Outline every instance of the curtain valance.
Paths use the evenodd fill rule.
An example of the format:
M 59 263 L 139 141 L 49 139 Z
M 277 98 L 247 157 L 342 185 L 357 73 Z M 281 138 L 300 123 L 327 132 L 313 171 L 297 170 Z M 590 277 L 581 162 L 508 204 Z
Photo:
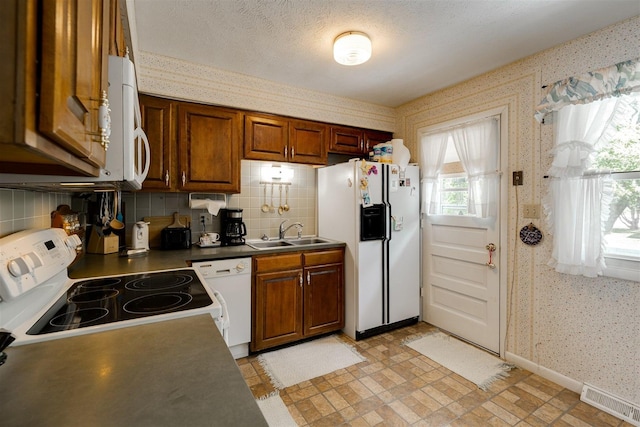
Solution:
M 614 65 L 585 73 L 579 76 L 567 78 L 550 85 L 545 96 L 536 108 L 535 119 L 541 122 L 548 113 L 558 110 L 567 105 L 574 104 L 583 104 L 598 100 L 633 92 L 640 92 L 640 57 L 618 63 Z

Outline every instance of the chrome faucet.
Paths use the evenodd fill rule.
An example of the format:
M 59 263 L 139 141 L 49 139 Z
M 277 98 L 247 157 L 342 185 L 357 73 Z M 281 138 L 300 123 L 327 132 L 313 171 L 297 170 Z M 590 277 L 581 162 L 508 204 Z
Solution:
M 296 222 L 288 226 L 289 227 L 284 228 L 284 225 L 288 220 L 285 219 L 280 225 L 279 228 L 279 239 L 284 239 L 285 234 L 289 229 L 293 227 L 297 227 L 298 233 L 298 238 L 302 237 L 301 236 L 303 226 L 300 222 Z

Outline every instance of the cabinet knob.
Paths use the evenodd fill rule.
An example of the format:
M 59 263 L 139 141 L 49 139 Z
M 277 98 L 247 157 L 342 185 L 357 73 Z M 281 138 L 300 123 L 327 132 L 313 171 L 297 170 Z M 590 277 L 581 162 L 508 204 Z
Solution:
M 182 186 L 185 186 L 186 182 L 186 174 L 184 170 L 182 173 Z
M 311 281 L 310 272 L 307 272 L 307 284 L 310 285 L 311 285 Z
M 303 277 L 302 273 L 300 273 L 299 278 L 299 286 L 302 287 L 303 285 Z
M 295 156 L 295 147 L 292 147 L 291 152 L 291 158 L 293 159 Z
M 284 157 L 286 158 L 288 154 L 288 146 L 285 146 L 284 149 Z
M 165 172 L 165 186 L 168 187 L 169 187 L 169 172 L 167 169 Z

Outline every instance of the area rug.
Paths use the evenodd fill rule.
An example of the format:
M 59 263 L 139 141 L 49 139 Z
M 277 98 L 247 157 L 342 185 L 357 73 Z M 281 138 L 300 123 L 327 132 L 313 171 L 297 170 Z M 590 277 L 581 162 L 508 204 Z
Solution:
M 256 400 L 257 403 L 269 426 L 274 427 L 297 427 L 297 424 L 292 417 L 286 406 L 277 392 L 275 392 Z
M 366 360 L 363 356 L 358 353 L 353 347 L 345 343 L 335 336 L 329 336 L 279 350 L 259 355 L 258 360 L 271 380 L 274 387 L 280 389 L 336 371 Z
M 489 386 L 495 381 L 508 376 L 508 371 L 515 367 L 491 355 L 484 351 L 441 332 L 436 332 L 415 340 L 403 343 L 406 345 L 461 376 L 474 383 L 481 389 L 486 391 Z

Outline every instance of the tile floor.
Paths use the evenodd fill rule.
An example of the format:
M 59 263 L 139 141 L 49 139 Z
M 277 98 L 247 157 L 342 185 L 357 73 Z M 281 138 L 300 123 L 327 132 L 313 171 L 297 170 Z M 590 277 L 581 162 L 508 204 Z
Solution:
M 579 395 L 528 371 L 516 368 L 511 371 L 507 379 L 495 381 L 486 393 L 472 383 L 401 343 L 407 337 L 426 333 L 435 330 L 431 325 L 421 323 L 357 342 L 342 334 L 340 338 L 353 345 L 368 361 L 280 390 L 280 396 L 299 426 L 548 426 L 632 426 L 621 420 L 581 402 Z M 275 390 L 254 355 L 237 361 L 245 379 L 257 399 Z

